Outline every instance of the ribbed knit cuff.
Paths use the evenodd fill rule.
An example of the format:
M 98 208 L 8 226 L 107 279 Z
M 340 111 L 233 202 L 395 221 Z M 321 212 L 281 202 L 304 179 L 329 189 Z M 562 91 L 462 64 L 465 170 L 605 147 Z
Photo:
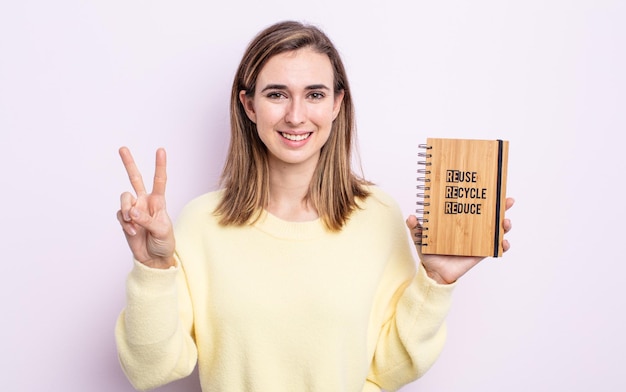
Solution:
M 399 309 L 403 309 L 403 311 L 398 311 L 398 317 L 401 325 L 410 325 L 410 328 L 406 329 L 413 338 L 426 341 L 436 334 L 443 324 L 451 305 L 452 293 L 456 284 L 441 284 L 428 277 L 424 268 L 420 264 L 414 281 L 406 289 L 398 304 Z
M 125 320 L 128 343 L 139 345 L 151 344 L 168 338 L 177 329 L 178 315 L 177 292 L 176 279 L 181 270 L 178 266 L 163 270 L 148 267 L 135 260 L 134 265 L 127 279 L 127 305 L 125 311 Z
M 418 261 L 417 274 L 417 278 L 421 284 L 425 287 L 430 287 L 436 290 L 441 292 L 443 294 L 450 295 L 456 286 L 458 281 L 448 284 L 439 283 L 428 276 L 426 271 L 422 263 Z

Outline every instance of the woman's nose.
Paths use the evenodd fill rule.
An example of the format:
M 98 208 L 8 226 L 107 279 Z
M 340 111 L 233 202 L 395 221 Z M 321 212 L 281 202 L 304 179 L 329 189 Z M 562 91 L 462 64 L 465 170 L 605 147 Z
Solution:
M 306 104 L 303 99 L 296 98 L 292 98 L 287 106 L 287 110 L 285 116 L 285 121 L 290 124 L 301 124 L 305 122 L 306 118 Z

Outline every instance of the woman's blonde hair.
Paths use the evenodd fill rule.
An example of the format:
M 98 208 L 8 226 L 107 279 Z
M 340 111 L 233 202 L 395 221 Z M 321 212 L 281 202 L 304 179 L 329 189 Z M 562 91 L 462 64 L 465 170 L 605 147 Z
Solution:
M 328 37 L 317 27 L 293 21 L 285 21 L 273 25 L 263 30 L 250 42 L 237 70 L 232 87 L 230 108 L 231 136 L 228 154 L 221 178 L 221 185 L 224 189 L 222 198 L 215 211 L 223 225 L 241 225 L 254 222 L 269 202 L 269 172 L 267 148 L 259 138 L 255 124 L 249 119 L 239 98 L 240 91 L 246 91 L 247 96 L 254 96 L 258 74 L 269 59 L 276 55 L 309 47 L 318 53 L 327 55 L 334 71 L 334 94 L 344 93 L 340 110 L 333 123 L 329 138 L 321 150 L 320 157 L 305 199 L 317 210 L 322 221 L 329 230 L 336 231 L 341 229 L 357 205 L 358 199 L 364 199 L 370 194 L 365 187 L 370 183 L 355 174 L 351 167 L 352 151 L 356 131 L 354 110 L 346 73 L 338 52 Z

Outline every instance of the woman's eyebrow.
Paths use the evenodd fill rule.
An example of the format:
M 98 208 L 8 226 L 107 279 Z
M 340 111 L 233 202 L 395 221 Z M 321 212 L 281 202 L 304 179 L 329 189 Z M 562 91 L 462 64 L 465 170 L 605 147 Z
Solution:
M 330 90 L 330 88 L 323 84 L 315 84 L 306 87 L 307 90 Z
M 267 90 L 285 90 L 289 88 L 285 85 L 281 84 L 269 84 L 265 87 L 260 91 L 263 92 Z M 305 87 L 306 90 L 330 90 L 330 88 L 323 84 L 314 84 Z

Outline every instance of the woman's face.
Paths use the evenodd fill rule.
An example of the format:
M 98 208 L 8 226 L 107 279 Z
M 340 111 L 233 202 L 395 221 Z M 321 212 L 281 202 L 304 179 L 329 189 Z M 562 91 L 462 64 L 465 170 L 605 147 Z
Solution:
M 295 165 L 313 170 L 319 158 L 321 149 L 329 137 L 333 121 L 340 110 L 343 93 L 335 95 L 334 86 L 333 68 L 327 55 L 317 53 L 308 47 L 291 52 L 282 53 L 271 58 L 260 71 L 257 79 L 254 97 L 247 97 L 244 90 L 240 92 L 240 99 L 250 120 L 256 124 L 259 136 L 268 149 L 270 167 L 283 167 Z

